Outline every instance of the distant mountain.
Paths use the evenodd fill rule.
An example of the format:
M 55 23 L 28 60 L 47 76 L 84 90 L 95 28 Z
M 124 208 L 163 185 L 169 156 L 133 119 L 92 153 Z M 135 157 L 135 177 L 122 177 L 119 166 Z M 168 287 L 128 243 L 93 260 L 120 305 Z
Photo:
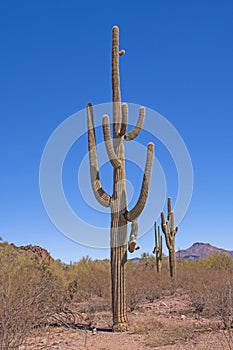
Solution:
M 135 258 L 129 259 L 127 259 L 131 262 L 136 263 L 134 264 L 139 264 L 141 260 L 140 258 L 136 257 Z
M 220 248 L 215 247 L 207 243 L 196 242 L 190 247 L 186 249 L 177 251 L 176 254 L 177 258 L 186 259 L 191 259 L 195 260 L 200 259 L 209 255 L 213 253 L 225 253 L 232 257 L 233 259 L 233 251 L 227 250 Z

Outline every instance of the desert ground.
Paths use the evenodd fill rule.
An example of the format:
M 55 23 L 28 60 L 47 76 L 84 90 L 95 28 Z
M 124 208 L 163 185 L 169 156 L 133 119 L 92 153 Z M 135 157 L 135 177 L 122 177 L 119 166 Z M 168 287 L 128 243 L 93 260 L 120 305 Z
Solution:
M 168 295 L 158 300 L 151 302 L 142 303 L 128 315 L 129 323 L 129 331 L 121 333 L 111 331 L 111 312 L 107 311 L 95 312 L 91 314 L 84 313 L 89 306 L 85 303 L 78 307 L 84 310 L 80 315 L 80 322 L 77 322 L 75 326 L 70 327 L 60 326 L 48 327 L 35 333 L 35 337 L 27 339 L 27 345 L 22 346 L 20 350 L 46 349 L 83 350 L 91 349 L 102 350 L 115 350 L 122 349 L 126 350 L 159 349 L 164 350 L 187 349 L 208 350 L 233 349 L 233 330 L 224 330 L 218 319 L 214 318 L 208 319 L 195 313 L 192 307 L 190 307 L 189 297 L 181 292 L 177 292 L 173 295 Z

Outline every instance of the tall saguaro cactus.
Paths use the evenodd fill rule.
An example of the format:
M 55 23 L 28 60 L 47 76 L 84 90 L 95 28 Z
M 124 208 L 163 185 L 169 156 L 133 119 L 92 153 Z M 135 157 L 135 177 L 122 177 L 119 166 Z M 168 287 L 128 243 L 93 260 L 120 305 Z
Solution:
M 112 30 L 112 85 L 113 107 L 113 140 L 110 135 L 110 123 L 108 115 L 104 115 L 102 121 L 103 131 L 106 149 L 110 161 L 113 167 L 113 192 L 111 196 L 104 191 L 102 187 L 99 174 L 93 112 L 92 104 L 87 104 L 88 130 L 88 142 L 91 182 L 93 191 L 96 198 L 100 204 L 111 209 L 111 229 L 110 233 L 111 251 L 111 269 L 112 293 L 113 330 L 124 331 L 128 329 L 127 315 L 126 310 L 126 285 L 125 266 L 127 259 L 127 223 L 132 221 L 132 227 L 131 236 L 129 244 L 129 251 L 131 252 L 138 248 L 136 247 L 137 225 L 136 220 L 144 208 L 148 194 L 154 155 L 154 143 L 148 143 L 146 164 L 139 198 L 135 206 L 128 211 L 126 187 L 124 145 L 124 141 L 134 140 L 141 130 L 143 125 L 145 114 L 145 107 L 140 107 L 138 120 L 134 129 L 127 133 L 128 115 L 128 107 L 126 103 L 121 103 L 119 64 L 119 57 L 126 52 L 123 50 L 119 51 L 119 28 L 115 25 Z
M 157 229 L 157 224 L 158 223 L 154 222 L 155 241 L 155 246 L 153 251 L 153 255 L 154 253 L 156 257 L 156 268 L 158 273 L 162 272 L 161 271 L 162 259 L 162 237 L 160 233 L 160 227 L 159 225 Z
M 178 227 L 174 228 L 174 213 L 172 210 L 172 204 L 170 196 L 168 199 L 168 213 L 166 222 L 165 220 L 163 211 L 161 214 L 161 224 L 162 230 L 165 236 L 165 239 L 169 254 L 169 261 L 170 275 L 172 279 L 176 279 L 176 264 L 175 243 L 175 237 L 178 230 Z

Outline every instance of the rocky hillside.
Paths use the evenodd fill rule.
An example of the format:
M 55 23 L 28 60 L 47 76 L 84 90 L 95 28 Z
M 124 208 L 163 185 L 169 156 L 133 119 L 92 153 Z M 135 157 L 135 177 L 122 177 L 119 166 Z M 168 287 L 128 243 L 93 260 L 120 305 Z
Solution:
M 35 245 L 36 246 L 30 245 L 26 245 L 28 246 L 21 246 L 17 247 L 15 245 L 14 247 L 19 250 L 24 251 L 29 254 L 30 254 L 32 258 L 33 256 L 35 260 L 40 261 L 45 259 L 49 261 L 54 260 L 50 254 L 47 250 L 39 246 Z
M 39 246 L 35 245 L 36 246 L 31 245 L 23 246 L 17 246 L 14 244 L 13 243 L 9 244 L 6 242 L 0 242 L 0 252 L 2 247 L 6 246 L 10 247 L 14 251 L 21 253 L 19 252 L 24 252 L 29 257 L 38 262 L 46 260 L 49 262 L 53 260 L 54 260 L 50 254 L 47 250 Z
M 176 254 L 177 258 L 188 259 L 192 259 L 194 260 L 206 257 L 212 253 L 225 253 L 232 257 L 233 259 L 233 251 L 223 249 L 219 248 L 213 246 L 208 243 L 203 243 L 197 242 L 192 245 L 192 246 L 188 248 L 183 250 L 179 250 Z

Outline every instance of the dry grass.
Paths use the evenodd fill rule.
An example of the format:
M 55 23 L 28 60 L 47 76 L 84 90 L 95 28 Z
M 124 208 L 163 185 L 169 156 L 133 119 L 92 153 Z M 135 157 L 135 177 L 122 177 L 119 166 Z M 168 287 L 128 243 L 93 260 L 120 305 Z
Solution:
M 194 333 L 191 327 L 183 325 L 177 324 L 174 322 L 166 322 L 166 324 L 154 319 L 150 319 L 149 322 L 145 321 L 141 323 L 134 326 L 133 333 L 138 334 L 143 334 L 145 337 L 145 345 L 151 347 L 157 347 L 167 345 L 173 345 L 177 343 L 177 342 L 181 343 L 189 341 L 194 338 Z

